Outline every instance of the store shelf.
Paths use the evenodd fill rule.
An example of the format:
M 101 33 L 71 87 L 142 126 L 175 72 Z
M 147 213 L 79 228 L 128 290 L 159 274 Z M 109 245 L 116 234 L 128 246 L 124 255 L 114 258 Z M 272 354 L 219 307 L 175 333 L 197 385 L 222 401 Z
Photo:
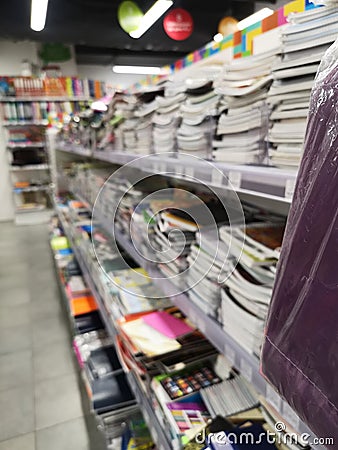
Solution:
M 50 190 L 50 186 L 49 185 L 45 186 L 31 186 L 22 188 L 18 188 L 14 187 L 12 191 L 16 194 L 18 194 L 26 192 L 31 192 L 46 191 Z
M 30 171 L 43 170 L 47 170 L 51 167 L 47 164 L 27 164 L 29 165 L 19 166 L 11 166 L 10 169 L 11 172 L 19 172 Z
M 30 125 L 41 126 L 47 126 L 49 122 L 47 121 L 49 120 L 21 120 L 17 121 L 5 121 L 1 122 L 1 125 L 7 127 L 26 126 Z
M 171 446 L 160 424 L 149 399 L 145 394 L 134 376 L 131 372 L 127 372 L 127 377 L 131 388 L 139 405 L 156 444 L 159 450 L 171 450 Z M 116 335 L 116 330 L 112 320 L 107 311 L 103 300 L 92 278 L 87 265 L 73 239 L 69 228 L 64 219 L 62 214 L 58 208 L 57 209 L 58 215 L 71 246 L 81 269 L 83 276 L 99 307 L 100 314 L 108 332 L 114 339 Z
M 7 148 L 10 149 L 18 149 L 35 148 L 43 148 L 45 147 L 45 143 L 41 142 L 35 142 L 37 143 L 32 142 L 30 143 L 15 143 L 17 144 L 9 143 L 7 144 Z
M 92 98 L 87 96 L 70 97 L 66 96 L 29 96 L 19 97 L 7 96 L 9 97 L 4 97 L 0 98 L 0 102 L 55 102 L 78 101 L 88 101 L 92 100 Z
M 316 437 L 308 427 L 303 423 L 292 409 L 275 391 L 265 380 L 260 373 L 259 366 L 259 359 L 254 355 L 249 353 L 241 346 L 228 334 L 222 328 L 218 323 L 208 316 L 197 306 L 189 299 L 188 295 L 184 294 L 174 295 L 177 289 L 157 268 L 155 264 L 149 264 L 135 249 L 131 241 L 122 234 L 115 230 L 115 237 L 117 241 L 142 268 L 146 269 L 157 285 L 161 288 L 165 295 L 171 296 L 172 301 L 205 335 L 221 354 L 224 354 L 233 366 L 236 367 L 247 380 L 276 410 L 299 434 L 305 433 L 311 436 L 310 441 Z M 314 449 L 321 450 L 325 448 L 319 445 L 313 447 Z M 109 228 L 107 224 L 103 227 L 109 232 Z
M 59 146 L 57 146 L 57 149 L 62 151 L 65 152 L 77 155 L 88 157 L 93 157 L 93 153 L 92 150 L 82 146 L 83 145 L 69 144 L 63 144 Z
M 124 152 L 112 151 L 92 151 L 81 146 L 62 143 L 57 143 L 57 149 L 66 152 L 92 157 L 98 160 L 121 165 L 137 160 L 133 167 L 140 169 L 147 173 L 154 174 L 159 174 L 189 181 L 226 191 L 231 190 L 283 202 L 290 203 L 292 198 L 297 172 L 284 170 L 266 166 L 234 165 L 225 163 L 214 162 L 191 157 L 187 160 L 184 154 L 177 154 L 173 157 L 160 154 L 148 155 L 129 154 Z

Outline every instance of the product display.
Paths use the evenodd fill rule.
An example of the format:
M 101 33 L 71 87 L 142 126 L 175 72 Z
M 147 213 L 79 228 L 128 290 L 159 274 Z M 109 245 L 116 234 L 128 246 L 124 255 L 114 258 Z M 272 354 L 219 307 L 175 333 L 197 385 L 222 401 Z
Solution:
M 129 1 L 114 5 L 120 27 L 110 27 L 116 38 L 111 39 L 102 15 L 112 22 L 111 5 L 91 5 L 92 21 L 101 14 L 100 32 L 91 27 L 86 39 L 77 34 L 79 23 L 86 24 L 88 10 L 70 2 L 64 17 L 65 0 L 60 0 L 58 21 L 55 25 L 55 8 L 47 4 L 38 19 L 31 4 L 31 27 L 38 42 L 1 39 L 5 75 L 0 77 L 0 113 L 3 156 L 1 197 L 3 210 L 13 206 L 5 194 L 13 194 L 15 224 L 27 225 L 13 231 L 7 222 L 0 231 L 3 256 L 1 338 L 0 404 L 4 419 L 0 427 L 0 446 L 39 449 L 43 447 L 103 450 L 244 450 L 256 447 L 273 450 L 321 450 L 337 448 L 336 329 L 337 278 L 335 268 L 338 195 L 335 188 L 337 168 L 337 109 L 338 3 L 332 0 L 299 1 L 256 11 L 258 5 L 229 5 L 231 17 L 219 17 L 209 43 L 175 62 L 168 61 L 206 37 L 206 27 L 216 13 L 216 3 L 189 5 L 196 26 L 183 39 L 185 6 L 168 1 L 155 2 L 148 11 Z M 176 12 L 172 36 L 182 35 L 170 49 L 167 25 Z M 234 24 L 232 34 L 222 35 L 224 21 Z M 68 18 L 75 18 L 72 31 L 66 31 Z M 106 83 L 86 78 L 101 74 Z M 130 78 L 146 75 L 130 87 Z M 11 35 L 0 17 L 4 35 Z

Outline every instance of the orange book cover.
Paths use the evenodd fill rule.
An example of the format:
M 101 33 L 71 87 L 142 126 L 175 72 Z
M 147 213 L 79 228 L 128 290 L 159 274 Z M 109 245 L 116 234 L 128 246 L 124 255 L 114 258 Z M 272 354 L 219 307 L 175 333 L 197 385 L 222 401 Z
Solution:
M 98 309 L 96 302 L 93 296 L 81 296 L 83 297 L 79 297 L 70 299 L 70 308 L 73 316 L 76 316 L 88 313 L 94 311 Z

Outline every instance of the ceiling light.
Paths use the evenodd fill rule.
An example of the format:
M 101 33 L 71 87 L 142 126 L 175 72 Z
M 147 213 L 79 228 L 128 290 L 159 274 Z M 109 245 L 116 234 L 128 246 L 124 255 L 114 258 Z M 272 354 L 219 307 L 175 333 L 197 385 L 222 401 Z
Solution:
M 271 9 L 266 7 L 251 15 L 239 22 L 238 22 L 237 26 L 239 30 L 242 30 L 256 23 L 273 14 L 275 12 Z
M 31 0 L 31 15 L 30 26 L 32 30 L 37 31 L 41 31 L 44 29 L 46 20 L 47 10 L 48 4 L 48 0 Z
M 146 74 L 158 75 L 162 73 L 162 71 L 160 67 L 140 66 L 130 66 L 115 65 L 112 69 L 114 73 L 127 74 L 137 74 L 148 75 Z
M 137 39 L 141 37 L 163 14 L 173 5 L 173 0 L 157 0 L 149 10 L 145 14 L 142 18 L 139 27 L 135 30 L 129 33 L 130 37 Z
M 222 33 L 218 33 L 214 35 L 213 40 L 218 43 L 222 41 L 223 39 L 223 35 Z

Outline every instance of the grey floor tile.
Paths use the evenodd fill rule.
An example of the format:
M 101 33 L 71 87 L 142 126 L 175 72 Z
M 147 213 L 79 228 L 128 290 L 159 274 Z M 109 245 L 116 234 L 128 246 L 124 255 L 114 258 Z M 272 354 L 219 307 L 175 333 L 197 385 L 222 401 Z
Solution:
M 78 419 L 66 422 L 52 427 L 37 431 L 36 436 L 36 450 L 90 450 L 85 423 L 83 418 L 78 418 Z
M 0 305 L 5 306 L 11 306 L 22 305 L 30 302 L 30 294 L 29 290 L 27 286 L 27 281 L 17 280 L 16 275 L 12 276 L 12 275 L 1 280 L 1 286 Z
M 8 440 L 20 434 L 25 434 L 34 431 L 34 402 L 32 389 L 28 389 L 27 387 L 21 387 L 19 388 L 15 388 L 0 392 L 0 409 L 1 413 L 0 428 L 0 441 Z
M 23 325 L 31 323 L 31 318 L 29 304 L 26 303 L 19 306 L 2 306 L 0 303 L 0 328 L 15 327 L 19 327 Z
M 34 376 L 36 381 L 44 380 L 63 375 L 74 374 L 76 369 L 73 352 L 68 342 L 62 342 L 60 343 L 56 343 L 46 347 L 42 347 L 34 351 Z
M 0 355 L 12 352 L 23 350 L 30 350 L 32 347 L 32 331 L 31 324 L 27 324 L 18 327 L 0 328 Z
M 56 425 L 56 424 L 80 417 L 83 415 L 82 407 L 78 385 L 78 383 L 76 375 L 66 375 L 47 380 L 37 382 L 35 388 L 36 429 L 40 429 Z
M 54 297 L 55 294 L 52 295 L 49 291 L 45 296 L 32 298 L 30 305 L 30 310 L 31 318 L 32 322 L 39 322 L 43 320 L 60 317 L 63 313 L 61 303 L 60 305 L 61 300 L 60 298 L 56 299 Z
M 42 346 L 49 346 L 54 343 L 62 341 L 64 342 L 69 341 L 69 335 L 67 327 L 66 319 L 60 316 L 55 317 L 42 320 L 40 323 L 33 328 L 33 347 L 38 348 Z
M 9 440 L 4 441 L 0 443 L 0 450 L 36 450 L 35 445 L 35 433 L 30 433 L 20 436 L 18 436 Z
M 23 386 L 28 385 L 33 383 L 33 358 L 31 350 L 24 350 L 0 356 L 0 391 L 5 390 L 11 388 Z M 30 385 L 28 389 L 33 389 Z

